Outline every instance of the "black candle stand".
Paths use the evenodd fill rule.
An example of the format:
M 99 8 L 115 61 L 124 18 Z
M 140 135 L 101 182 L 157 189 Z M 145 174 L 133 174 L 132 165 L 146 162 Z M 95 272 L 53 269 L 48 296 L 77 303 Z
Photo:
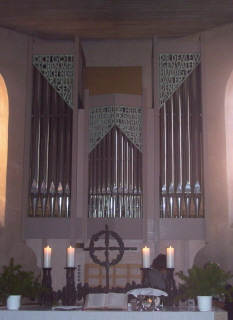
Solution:
M 51 272 L 52 268 L 43 268 L 43 272 L 42 285 L 43 289 L 41 294 L 39 298 L 39 303 L 40 305 L 51 306 L 52 304 L 52 283 Z
M 165 291 L 167 292 L 168 296 L 166 299 L 166 305 L 169 306 L 173 306 L 175 297 L 177 296 L 177 290 L 174 277 L 174 268 L 167 268 L 166 285 L 166 289 Z M 175 303 L 176 307 L 178 304 L 179 303 Z
M 148 285 L 149 281 L 148 274 L 151 269 L 152 271 L 152 268 L 140 268 L 140 269 L 142 272 L 143 273 L 142 278 L 142 285 Z
M 65 306 L 74 306 L 76 303 L 76 291 L 74 277 L 74 271 L 77 269 L 74 267 L 65 267 L 66 271 L 66 285 L 62 290 L 62 296 L 61 294 L 62 304 Z

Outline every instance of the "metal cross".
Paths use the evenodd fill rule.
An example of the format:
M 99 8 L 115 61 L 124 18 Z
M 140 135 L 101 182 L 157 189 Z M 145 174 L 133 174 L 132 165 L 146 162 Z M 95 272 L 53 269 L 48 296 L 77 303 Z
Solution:
M 121 238 L 117 233 L 113 231 L 109 231 L 109 229 L 108 225 L 105 225 L 105 230 L 99 232 L 93 235 L 90 241 L 89 247 L 82 250 L 87 251 L 89 251 L 91 257 L 93 261 L 94 262 L 106 268 L 106 291 L 109 292 L 109 267 L 117 264 L 122 258 L 124 254 L 124 251 L 129 250 L 135 250 L 138 248 L 134 247 L 124 247 L 124 243 Z M 105 246 L 103 247 L 95 247 L 95 241 L 96 243 L 103 234 L 105 238 Z M 100 261 L 94 253 L 96 252 L 94 251 L 105 251 L 105 261 Z M 109 251 L 119 251 L 115 260 L 114 258 L 110 263 L 109 258 Z M 114 247 L 110 246 L 109 245 L 110 236 L 115 239 L 119 245 L 118 247 Z

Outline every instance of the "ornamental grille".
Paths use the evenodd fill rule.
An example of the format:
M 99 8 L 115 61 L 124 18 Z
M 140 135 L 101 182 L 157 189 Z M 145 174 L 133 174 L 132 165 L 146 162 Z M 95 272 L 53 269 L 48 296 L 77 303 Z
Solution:
M 41 73 L 70 107 L 72 108 L 73 90 L 73 55 L 33 55 L 33 64 Z
M 172 95 L 185 80 L 196 67 L 200 62 L 200 53 L 175 54 L 165 53 L 163 54 L 159 54 L 159 95 L 160 99 L 159 104 L 161 108 L 163 105 Z
M 91 151 L 108 132 L 116 124 L 121 130 L 136 147 L 141 151 L 142 147 L 142 134 L 141 136 L 142 128 L 142 109 L 139 107 L 115 106 L 106 106 L 102 107 L 98 107 L 90 108 L 90 142 L 89 151 Z

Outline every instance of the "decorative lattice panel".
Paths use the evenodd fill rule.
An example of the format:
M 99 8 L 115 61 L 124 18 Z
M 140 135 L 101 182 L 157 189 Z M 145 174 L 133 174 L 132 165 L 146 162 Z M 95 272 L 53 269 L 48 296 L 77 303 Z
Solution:
M 159 54 L 159 102 L 160 108 L 166 102 L 177 89 L 185 80 L 196 67 L 200 62 L 200 53 L 177 53 L 175 54 L 165 53 L 163 54 Z
M 33 55 L 33 64 L 43 75 L 48 81 L 55 89 L 68 105 L 72 108 L 73 92 L 73 55 Z
M 141 151 L 142 147 L 142 138 L 141 134 L 142 128 L 142 109 L 138 107 L 114 106 L 107 106 L 103 107 L 95 107 L 90 109 L 90 144 L 89 151 L 92 151 L 99 142 L 110 130 L 116 124 L 121 130 L 136 147 Z

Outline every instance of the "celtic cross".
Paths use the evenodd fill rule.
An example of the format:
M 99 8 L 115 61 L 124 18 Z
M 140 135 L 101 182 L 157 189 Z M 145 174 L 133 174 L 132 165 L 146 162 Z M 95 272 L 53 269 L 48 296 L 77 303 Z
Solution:
M 105 225 L 105 230 L 99 232 L 93 235 L 90 241 L 89 247 L 82 250 L 87 251 L 89 251 L 90 257 L 92 258 L 93 262 L 105 267 L 106 271 L 106 291 L 109 292 L 109 270 L 110 266 L 116 265 L 122 258 L 124 254 L 124 251 L 129 250 L 135 250 L 138 248 L 134 247 L 124 247 L 124 243 L 121 238 L 116 232 L 112 231 L 110 231 L 108 225 Z M 105 255 L 105 261 L 100 261 L 94 253 L 96 252 L 94 251 L 104 251 Z M 99 239 L 99 238 L 104 235 L 105 241 L 105 246 L 101 247 L 102 246 L 95 246 L 95 244 Z M 109 251 L 119 251 L 119 252 L 116 257 L 116 258 L 111 261 L 109 259 Z M 110 236 L 116 240 L 119 246 L 113 247 L 115 246 L 110 246 Z

